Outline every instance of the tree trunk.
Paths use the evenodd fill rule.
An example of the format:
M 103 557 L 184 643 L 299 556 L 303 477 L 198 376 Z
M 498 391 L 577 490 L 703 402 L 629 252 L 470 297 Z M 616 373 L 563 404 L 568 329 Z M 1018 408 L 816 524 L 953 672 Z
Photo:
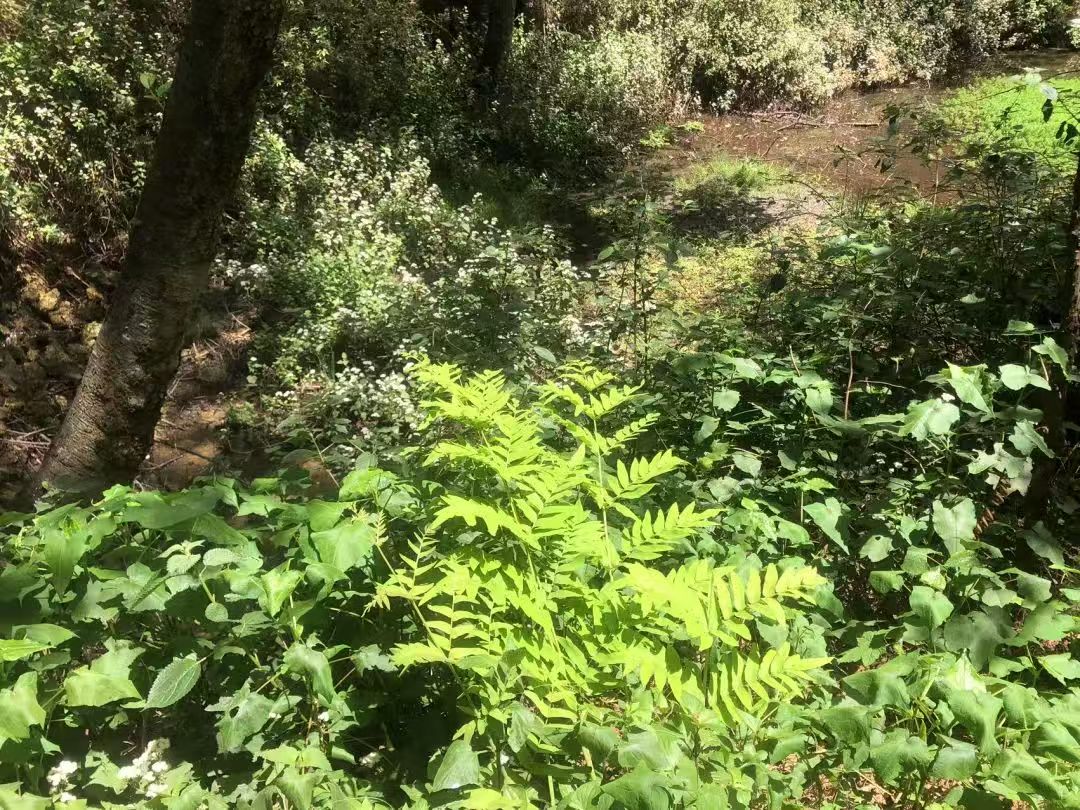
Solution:
M 482 81 L 487 91 L 492 92 L 497 88 L 506 61 L 512 46 L 514 25 L 516 14 L 516 0 L 487 0 L 487 26 L 480 63 Z
M 1072 278 L 1069 287 L 1069 307 L 1065 316 L 1064 332 L 1066 348 L 1074 366 L 1078 359 L 1077 354 L 1080 347 L 1080 158 L 1078 158 L 1077 172 L 1074 176 L 1072 202 L 1069 231 L 1069 243 L 1072 255 Z
M 154 156 L 131 229 L 125 267 L 76 395 L 38 476 L 38 481 L 62 489 L 90 492 L 134 479 L 150 447 L 166 393 L 178 367 L 186 329 L 208 281 L 209 268 L 215 254 L 223 210 L 234 191 L 251 138 L 258 90 L 270 67 L 284 7 L 284 0 L 192 0 L 190 20 L 180 52 Z
M 540 33 L 544 33 L 550 25 L 550 12 L 548 6 L 548 0 L 525 0 L 525 8 L 526 18 L 532 30 Z

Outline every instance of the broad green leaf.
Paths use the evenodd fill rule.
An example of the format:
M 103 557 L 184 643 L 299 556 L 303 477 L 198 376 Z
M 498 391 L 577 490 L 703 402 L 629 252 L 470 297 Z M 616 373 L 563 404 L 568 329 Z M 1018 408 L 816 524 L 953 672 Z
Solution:
M 965 742 L 954 740 L 950 740 L 939 749 L 930 774 L 933 778 L 957 781 L 963 781 L 971 777 L 975 772 L 978 766 L 978 752 L 974 746 Z
M 640 732 L 630 734 L 624 744 L 620 746 L 617 757 L 620 765 L 627 769 L 634 769 L 639 763 L 643 763 L 652 770 L 665 771 L 673 769 L 684 756 L 681 747 L 683 737 L 670 730 L 651 726 Z
M 290 670 L 306 676 L 316 694 L 329 706 L 336 696 L 329 662 L 324 653 L 302 644 L 296 643 L 286 653 L 284 657 L 284 663 Z
M 300 810 L 311 810 L 313 806 L 315 789 L 318 783 L 324 777 L 317 771 L 302 774 L 297 768 L 289 767 L 277 779 L 275 784 L 288 801 L 291 809 Z
M 869 579 L 871 587 L 880 594 L 886 594 L 892 592 L 901 590 L 904 585 L 903 571 L 871 571 Z
M 43 556 L 52 578 L 52 584 L 57 593 L 62 595 L 66 592 L 74 573 L 75 568 L 85 553 L 87 546 L 87 534 L 84 528 L 79 527 L 68 530 L 57 528 L 50 529 L 45 532 Z
M 1028 367 L 1015 364 L 1007 364 L 1000 367 L 1000 377 L 1003 384 L 1011 390 L 1018 391 L 1029 386 L 1040 388 L 1046 390 L 1051 390 L 1050 384 L 1041 374 L 1037 374 Z
M 1065 349 L 1052 338 L 1047 336 L 1040 345 L 1032 347 L 1033 351 L 1041 355 L 1048 357 L 1061 368 L 1062 371 L 1068 373 L 1069 369 L 1069 358 Z
M 956 554 L 962 547 L 963 542 L 973 540 L 977 522 L 976 512 L 974 504 L 970 498 L 965 498 L 952 507 L 947 507 L 939 500 L 935 500 L 933 506 L 933 525 L 935 533 L 940 537 L 951 555 Z
M 821 503 L 813 503 L 806 506 L 804 511 L 822 531 L 825 535 L 831 539 L 842 549 L 847 553 L 850 553 L 840 531 L 840 522 L 843 515 L 843 508 L 840 502 L 834 498 L 829 498 Z
M 952 615 L 944 627 L 944 636 L 946 645 L 952 652 L 967 652 L 973 666 L 980 671 L 986 668 L 999 646 L 1006 640 L 999 624 L 988 614 L 980 611 L 962 615 Z
M 285 562 L 280 566 L 262 575 L 259 580 L 262 592 L 259 598 L 260 606 L 272 617 L 277 615 L 286 601 L 301 581 L 303 577 L 302 572 L 288 569 L 289 562 Z
M 1062 799 L 1065 794 L 1064 786 L 1045 768 L 1024 750 L 1016 747 L 1003 751 L 994 763 L 994 775 L 1002 782 L 1016 790 L 1026 793 L 1034 792 L 1044 798 L 1056 802 Z
M 731 389 L 720 389 L 713 393 L 712 401 L 713 407 L 723 412 L 729 412 L 737 406 L 740 400 L 740 395 L 738 391 Z
M 909 734 L 906 730 L 898 729 L 889 733 L 882 742 L 870 746 L 870 757 L 875 771 L 881 779 L 890 784 L 895 783 L 900 775 L 921 771 L 931 762 L 933 755 L 928 748 L 926 742 L 919 737 Z
M 966 367 L 960 367 L 948 362 L 948 368 L 942 375 L 949 383 L 961 401 L 972 406 L 985 413 L 990 414 L 994 411 L 988 402 L 986 388 L 986 366 L 982 365 Z
M 1068 686 L 1068 681 L 1080 679 L 1080 662 L 1067 653 L 1060 653 L 1038 657 L 1039 663 L 1047 672 L 1064 686 Z
M 75 670 L 63 681 L 67 705 L 96 707 L 123 700 L 141 700 L 142 696 L 130 679 L 131 665 L 142 652 L 141 648 L 133 647 L 125 643 L 106 642 L 107 652 L 97 658 L 89 665 Z
M 10 740 L 17 741 L 27 739 L 30 735 L 30 727 L 43 725 L 47 715 L 39 704 L 37 698 L 37 672 L 27 672 L 20 676 L 12 688 L 0 689 L 0 743 Z
M 1030 421 L 1022 420 L 1017 423 L 1010 437 L 1010 441 L 1023 455 L 1030 455 L 1037 449 L 1047 457 L 1052 458 L 1054 454 L 1047 444 L 1045 440 L 1038 432 L 1034 423 Z
M 11 662 L 23 659 L 50 648 L 51 645 L 25 639 L 18 640 L 10 639 L 0 639 L 0 662 Z
M 997 718 L 1003 706 L 1002 701 L 987 692 L 978 692 L 956 688 L 946 691 L 946 701 L 958 722 L 972 734 L 981 753 L 985 754 L 995 752 L 999 748 L 995 738 Z
M 353 504 L 348 502 L 331 502 L 320 500 L 313 500 L 306 505 L 309 522 L 312 532 L 319 532 L 331 529 L 338 523 L 345 511 L 352 508 Z
M 616 806 L 630 810 L 668 810 L 671 804 L 671 798 L 666 787 L 670 779 L 648 768 L 644 763 L 640 763 L 634 770 L 604 785 L 603 792 L 615 800 Z
M 732 356 L 725 353 L 721 355 L 721 359 L 733 367 L 735 376 L 742 379 L 756 380 L 763 376 L 763 371 L 760 365 L 752 359 Z
M 619 742 L 619 736 L 613 728 L 589 723 L 583 723 L 578 728 L 577 735 L 580 745 L 589 751 L 594 765 L 599 767 L 606 760 Z
M 732 460 L 736 468 L 753 477 L 758 477 L 762 466 L 761 460 L 756 456 L 747 452 L 737 450 L 732 453 Z
M 1080 740 L 1076 739 L 1062 723 L 1051 720 L 1041 722 L 1031 735 L 1030 740 L 1031 749 L 1033 753 L 1053 756 L 1068 762 L 1080 763 Z
M 872 535 L 863 545 L 859 552 L 860 556 L 869 560 L 874 563 L 880 562 L 885 559 L 891 554 L 893 543 L 892 539 L 883 535 Z
M 432 782 L 432 791 L 449 790 L 456 790 L 468 785 L 479 785 L 481 781 L 479 760 L 469 743 L 463 740 L 455 740 L 449 746 L 440 763 Z
M 886 667 L 878 667 L 853 674 L 843 680 L 844 689 L 863 706 L 887 706 L 908 707 L 911 699 L 906 684 L 899 673 Z
M 1052 598 L 1052 583 L 1047 579 L 1023 572 L 1016 572 L 1016 585 L 1020 594 L 1029 606 L 1037 605 L 1047 601 Z
M 910 598 L 911 609 L 931 629 L 941 626 L 952 613 L 954 608 L 952 603 L 944 594 L 925 586 L 920 585 L 913 588 Z
M 368 518 L 364 516 L 355 518 L 330 530 L 313 533 L 311 537 L 321 560 L 340 571 L 345 572 L 370 560 L 374 548 L 375 530 Z
M 214 601 L 207 605 L 204 612 L 204 616 L 208 622 L 223 623 L 229 621 L 229 612 L 227 606 L 220 602 Z
M 862 706 L 836 706 L 818 712 L 818 716 L 827 729 L 838 739 L 849 744 L 854 745 L 868 740 L 870 733 L 870 722 L 869 718 L 870 710 Z
M 699 427 L 694 436 L 695 443 L 702 443 L 711 437 L 719 427 L 720 421 L 716 418 L 712 416 L 706 416 L 701 419 Z
M 949 433 L 954 425 L 960 418 L 960 410 L 953 404 L 937 398 L 909 406 L 906 416 L 898 431 L 900 436 L 910 435 L 924 442 L 930 435 L 944 435 Z
M 133 493 L 130 498 L 134 505 L 129 506 L 120 513 L 120 521 L 133 522 L 147 529 L 162 529 L 193 519 L 210 512 L 221 499 L 221 493 L 213 487 L 207 487 L 170 494 L 163 494 L 159 492 L 149 492 Z
M 49 646 L 58 646 L 75 637 L 75 633 L 68 629 L 57 625 L 44 623 L 44 624 L 21 625 L 14 628 L 17 633 L 23 635 L 27 640 L 34 641 Z
M 1026 531 L 1023 535 L 1028 546 L 1039 556 L 1058 566 L 1064 565 L 1064 558 L 1062 550 L 1059 544 L 1040 520 L 1031 530 Z
M 260 694 L 252 694 L 246 685 L 240 692 L 224 700 L 211 709 L 224 712 L 217 724 L 217 738 L 219 751 L 223 753 L 237 753 L 249 738 L 261 731 L 266 724 L 273 709 L 273 702 Z
M 201 674 L 201 665 L 194 655 L 183 658 L 176 659 L 158 673 L 151 687 L 146 700 L 146 708 L 163 708 L 173 705 L 184 697 L 193 689 Z
M 804 391 L 807 407 L 813 412 L 817 414 L 826 414 L 832 409 L 834 402 L 831 386 L 826 382 L 823 382 L 807 387 Z

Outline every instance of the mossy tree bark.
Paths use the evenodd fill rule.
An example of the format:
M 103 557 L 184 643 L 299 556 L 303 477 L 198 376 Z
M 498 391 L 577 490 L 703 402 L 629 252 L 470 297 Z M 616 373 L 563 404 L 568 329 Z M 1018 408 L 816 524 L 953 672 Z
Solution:
M 177 370 L 187 330 L 200 294 L 204 291 L 217 246 L 222 212 L 235 189 L 252 134 L 258 90 L 270 68 L 285 0 L 192 0 L 190 15 L 153 160 L 131 228 L 123 272 L 76 395 L 38 475 L 38 482 L 64 489 L 98 491 L 112 483 L 130 481 L 136 475 L 150 447 L 168 387 Z

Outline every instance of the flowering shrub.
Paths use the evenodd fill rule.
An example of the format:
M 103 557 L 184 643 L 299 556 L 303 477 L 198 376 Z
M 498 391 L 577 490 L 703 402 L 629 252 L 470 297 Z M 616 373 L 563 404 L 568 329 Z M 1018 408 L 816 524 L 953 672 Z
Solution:
M 398 437 L 398 427 L 415 423 L 415 411 L 401 372 L 413 352 L 422 349 L 435 357 L 514 367 L 536 347 L 563 345 L 566 314 L 573 309 L 577 273 L 561 256 L 561 245 L 551 228 L 511 232 L 481 213 L 479 203 L 451 207 L 431 182 L 428 164 L 414 141 L 380 149 L 364 141 L 314 143 L 301 159 L 283 155 L 282 140 L 264 132 L 249 165 L 244 187 L 253 199 L 237 228 L 253 236 L 243 243 L 248 256 L 221 260 L 219 276 L 279 320 L 257 338 L 250 374 L 262 388 L 279 392 L 266 403 L 277 418 L 298 412 L 306 426 L 325 426 L 344 418 L 352 435 Z
M 160 114 L 173 42 L 167 20 L 134 10 L 129 4 L 103 3 L 87 0 L 49 0 L 0 8 L 11 15 L 12 34 L 0 37 L 0 228 L 11 242 L 23 248 L 40 247 L 42 243 L 71 243 L 99 253 L 109 246 L 114 220 L 124 221 L 131 215 Z

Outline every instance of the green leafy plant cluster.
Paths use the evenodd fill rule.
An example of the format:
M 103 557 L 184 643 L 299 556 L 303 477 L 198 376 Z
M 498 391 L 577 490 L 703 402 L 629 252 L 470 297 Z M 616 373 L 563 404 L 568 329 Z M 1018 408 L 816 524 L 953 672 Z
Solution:
M 426 394 L 429 444 L 416 450 L 421 467 L 412 482 L 369 465 L 348 475 L 334 501 L 304 498 L 302 474 L 259 480 L 249 489 L 221 479 L 172 495 L 115 488 L 90 507 L 69 505 L 31 515 L 5 514 L 3 747 L 5 803 L 39 807 L 55 801 L 168 806 L 367 806 L 404 798 L 387 786 L 400 780 L 414 807 L 449 803 L 472 807 L 645 800 L 650 794 L 693 798 L 753 787 L 733 774 L 743 754 L 733 734 L 804 694 L 828 659 L 802 656 L 786 630 L 824 580 L 800 564 L 722 566 L 691 551 L 713 525 L 716 512 L 655 498 L 656 483 L 684 463 L 668 451 L 638 458 L 631 450 L 658 417 L 626 421 L 615 416 L 642 396 L 592 368 L 577 365 L 524 399 L 493 371 L 466 380 L 458 368 L 424 363 L 415 372 Z M 425 778 L 422 761 L 448 743 Z

